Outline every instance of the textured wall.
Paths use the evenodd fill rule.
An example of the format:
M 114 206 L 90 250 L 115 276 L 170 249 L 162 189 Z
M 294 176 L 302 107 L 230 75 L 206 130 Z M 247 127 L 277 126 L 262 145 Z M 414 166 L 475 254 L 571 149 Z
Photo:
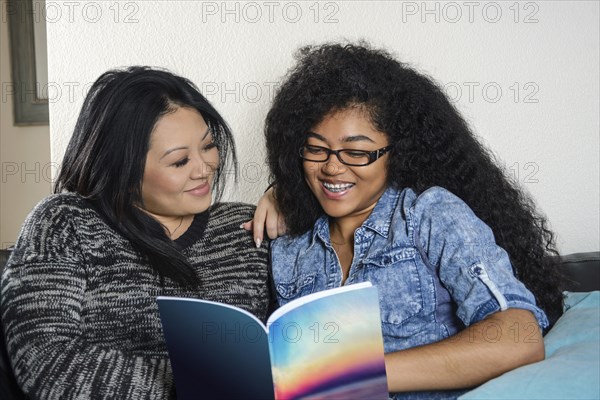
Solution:
M 52 160 L 61 160 L 87 86 L 105 69 L 134 64 L 146 64 L 168 68 L 195 81 L 232 126 L 240 153 L 240 185 L 228 197 L 255 203 L 267 183 L 262 126 L 276 84 L 291 65 L 293 51 L 300 45 L 332 40 L 364 38 L 377 45 L 381 45 L 438 80 L 461 109 L 469 122 L 536 200 L 558 234 L 562 252 L 599 250 L 599 2 L 457 2 L 365 1 L 301 2 L 119 1 L 47 1 L 49 77 L 62 92 L 50 107 Z

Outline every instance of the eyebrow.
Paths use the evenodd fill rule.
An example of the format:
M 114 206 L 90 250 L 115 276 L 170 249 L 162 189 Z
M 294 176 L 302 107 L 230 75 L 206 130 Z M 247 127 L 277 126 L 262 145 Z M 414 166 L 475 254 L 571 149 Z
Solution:
M 369 141 L 367 142 L 375 143 L 372 139 L 364 135 L 348 135 L 343 137 L 342 142 L 351 143 L 349 142 Z M 308 137 L 312 137 L 316 139 L 320 140 L 326 143 L 328 143 L 327 139 L 321 135 L 317 133 L 310 131 L 308 133 Z
M 204 135 L 201 140 L 203 140 L 207 137 L 210 132 L 210 127 L 207 127 L 207 129 Z
M 188 147 L 186 146 L 181 146 L 173 148 L 167 150 L 160 158 L 161 159 L 165 157 L 175 151 L 188 149 Z M 203 141 L 208 135 L 210 132 L 210 128 L 208 127 L 201 140 Z

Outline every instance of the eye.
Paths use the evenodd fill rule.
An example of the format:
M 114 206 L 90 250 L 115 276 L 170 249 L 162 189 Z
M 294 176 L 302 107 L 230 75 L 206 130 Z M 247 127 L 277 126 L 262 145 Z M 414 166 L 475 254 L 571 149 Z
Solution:
M 214 142 L 210 142 L 203 147 L 203 151 L 207 151 L 211 150 L 215 148 L 217 148 L 217 146 Z
M 310 154 L 319 155 L 323 154 L 326 152 L 324 148 L 318 146 L 314 146 L 306 145 L 305 148 L 305 152 Z
M 366 156 L 367 154 L 367 152 L 358 150 L 346 150 L 345 153 L 348 156 L 352 158 L 362 158 Z
M 185 158 L 180 160 L 172 164 L 174 166 L 177 168 L 181 167 L 185 165 L 189 162 L 189 158 L 187 157 Z

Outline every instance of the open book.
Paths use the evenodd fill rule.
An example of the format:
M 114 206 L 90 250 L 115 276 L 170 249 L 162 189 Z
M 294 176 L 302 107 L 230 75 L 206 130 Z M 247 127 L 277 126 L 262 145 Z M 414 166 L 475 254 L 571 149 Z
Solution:
M 237 307 L 203 300 L 162 296 L 157 299 L 168 350 L 173 370 L 178 399 L 216 398 L 221 399 L 245 398 L 264 399 L 384 399 L 388 398 L 377 288 L 366 282 L 318 292 L 292 301 L 276 310 L 268 319 L 266 327 L 253 315 Z

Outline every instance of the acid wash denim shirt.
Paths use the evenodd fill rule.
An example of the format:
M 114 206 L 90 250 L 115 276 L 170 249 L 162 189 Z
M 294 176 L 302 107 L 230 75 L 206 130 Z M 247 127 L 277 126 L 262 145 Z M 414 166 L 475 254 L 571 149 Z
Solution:
M 509 308 L 519 308 L 532 311 L 541 328 L 546 328 L 548 321 L 543 311 L 537 307 L 532 293 L 514 276 L 507 253 L 497 245 L 492 232 L 459 197 L 440 187 L 432 187 L 418 196 L 409 187 L 401 191 L 390 187 L 384 193 L 365 222 L 354 233 L 354 256 L 345 285 L 368 281 L 377 287 L 380 299 L 380 312 L 385 353 L 391 352 L 440 341 L 481 320 L 492 313 Z M 271 256 L 274 283 L 279 306 L 307 294 L 341 286 L 342 280 L 342 269 L 331 244 L 328 217 L 324 216 L 317 220 L 312 230 L 295 237 L 283 236 L 271 243 Z M 390 394 L 394 398 L 453 398 L 465 391 Z M 498 332 L 497 328 L 489 334 L 492 341 L 499 334 L 511 334 Z

